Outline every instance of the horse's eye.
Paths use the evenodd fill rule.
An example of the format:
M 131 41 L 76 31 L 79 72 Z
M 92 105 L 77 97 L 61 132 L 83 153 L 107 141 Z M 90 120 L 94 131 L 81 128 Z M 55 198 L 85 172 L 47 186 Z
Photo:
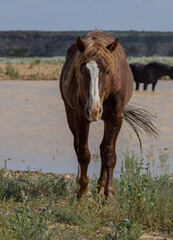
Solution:
M 110 71 L 111 70 L 107 70 L 106 73 L 106 75 L 108 75 Z
M 82 63 L 80 67 L 80 72 L 83 73 L 84 72 L 86 63 Z

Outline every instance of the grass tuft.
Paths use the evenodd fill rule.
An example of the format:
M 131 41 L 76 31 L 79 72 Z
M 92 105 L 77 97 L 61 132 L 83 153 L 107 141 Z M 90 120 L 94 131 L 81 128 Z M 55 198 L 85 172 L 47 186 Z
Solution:
M 12 79 L 16 79 L 19 77 L 19 73 L 17 70 L 16 72 L 14 68 L 13 68 L 11 63 L 9 62 L 7 62 L 6 69 L 6 75 L 9 75 Z

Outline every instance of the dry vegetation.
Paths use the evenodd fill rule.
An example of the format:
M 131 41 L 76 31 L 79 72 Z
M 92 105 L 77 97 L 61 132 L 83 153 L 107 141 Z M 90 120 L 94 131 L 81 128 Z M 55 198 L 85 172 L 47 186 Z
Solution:
M 22 80 L 59 80 L 61 69 L 63 64 L 65 60 L 65 57 L 54 57 L 52 58 L 0 58 L 0 80 L 15 80 L 13 79 Z M 146 64 L 150 62 L 155 61 L 173 66 L 173 57 L 163 57 L 153 56 L 151 57 L 140 57 L 142 58 L 129 57 L 128 60 L 129 63 L 138 62 Z
M 6 63 L 8 64 L 0 64 L 0 80 L 12 80 L 16 79 L 21 80 L 59 80 L 61 69 L 62 65 L 44 64 L 37 64 L 32 66 L 31 64 L 12 64 Z

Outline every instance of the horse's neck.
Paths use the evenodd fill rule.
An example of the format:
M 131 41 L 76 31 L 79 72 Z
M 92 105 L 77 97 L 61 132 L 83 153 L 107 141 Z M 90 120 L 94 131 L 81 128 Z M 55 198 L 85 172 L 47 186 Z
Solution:
M 157 79 L 158 79 L 166 75 L 170 76 L 168 75 L 170 75 L 170 70 L 168 69 L 161 68 L 159 65 L 158 68 L 155 69 L 155 73 L 157 77 Z

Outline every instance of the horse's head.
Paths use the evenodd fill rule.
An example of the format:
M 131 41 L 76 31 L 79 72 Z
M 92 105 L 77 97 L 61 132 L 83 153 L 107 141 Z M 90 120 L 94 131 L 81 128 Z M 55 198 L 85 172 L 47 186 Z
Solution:
M 173 81 L 173 67 L 171 67 L 170 73 L 170 77 Z
M 105 60 L 103 57 L 98 57 L 95 59 L 88 59 L 81 64 L 80 67 L 80 94 L 83 98 L 85 103 L 85 114 L 88 120 L 91 121 L 96 121 L 100 119 L 102 115 L 103 111 L 103 102 L 106 98 L 111 88 L 111 79 L 113 76 L 113 74 L 109 65 Z M 81 53 L 85 51 L 85 44 L 79 36 L 76 41 L 76 45 L 78 49 Z M 106 51 L 110 51 L 110 54 L 115 50 L 118 44 L 118 39 L 115 40 L 115 41 L 107 46 L 106 47 Z

